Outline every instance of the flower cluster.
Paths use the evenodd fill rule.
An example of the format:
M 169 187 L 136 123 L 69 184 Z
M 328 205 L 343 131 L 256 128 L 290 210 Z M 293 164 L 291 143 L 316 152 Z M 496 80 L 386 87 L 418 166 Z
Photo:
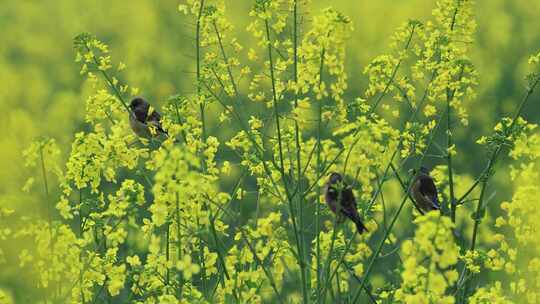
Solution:
M 455 268 L 458 261 L 458 248 L 453 239 L 452 230 L 454 226 L 449 217 L 442 216 L 436 212 L 431 212 L 419 217 L 414 221 L 418 226 L 416 230 L 414 239 L 405 241 L 402 245 L 403 271 L 401 275 L 402 279 L 401 287 L 395 291 L 395 299 L 401 303 L 454 303 L 454 297 L 447 292 L 456 282 L 458 278 L 458 273 Z

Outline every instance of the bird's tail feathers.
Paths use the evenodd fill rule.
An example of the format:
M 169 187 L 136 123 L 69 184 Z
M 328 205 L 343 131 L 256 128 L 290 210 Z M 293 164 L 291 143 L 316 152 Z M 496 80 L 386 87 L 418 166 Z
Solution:
M 359 219 L 357 219 L 354 221 L 355 223 L 359 234 L 362 234 L 363 232 L 367 232 L 368 230 L 361 220 Z
M 437 196 L 436 196 L 430 201 L 432 202 L 432 206 L 433 210 L 440 210 L 440 206 L 439 201 Z

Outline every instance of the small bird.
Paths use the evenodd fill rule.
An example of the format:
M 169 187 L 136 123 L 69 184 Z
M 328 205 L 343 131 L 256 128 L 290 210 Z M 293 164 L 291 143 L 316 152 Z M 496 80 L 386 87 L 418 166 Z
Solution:
M 414 179 L 411 186 L 411 193 L 418 207 L 423 211 L 428 212 L 434 210 L 439 210 L 440 206 L 438 198 L 437 189 L 433 179 L 429 174 L 431 172 L 427 168 L 422 166 L 418 171 L 414 170 L 414 169 L 410 171 L 414 174 Z
M 129 114 L 129 118 L 130 126 L 136 135 L 148 139 L 159 135 L 164 134 L 168 137 L 168 133 L 162 128 L 161 121 L 161 116 L 159 112 L 151 108 L 150 104 L 142 97 L 135 97 L 131 102 L 129 106 L 131 113 Z M 150 131 L 152 126 L 155 130 L 154 134 Z
M 338 216 L 338 222 L 343 222 L 344 216 L 352 220 L 356 225 L 357 229 L 360 234 L 368 230 L 362 222 L 359 214 L 357 210 L 357 204 L 351 187 L 347 185 L 340 174 L 335 172 L 330 174 L 329 179 L 325 186 L 325 200 L 332 212 Z

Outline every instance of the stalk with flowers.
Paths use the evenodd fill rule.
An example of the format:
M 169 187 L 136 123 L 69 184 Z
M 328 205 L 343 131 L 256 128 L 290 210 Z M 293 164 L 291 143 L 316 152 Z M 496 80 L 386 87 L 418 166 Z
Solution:
M 536 290 L 540 265 L 536 232 L 537 171 L 540 143 L 535 125 L 520 117 L 540 81 L 540 54 L 531 57 L 525 95 L 511 118 L 503 118 L 491 134 L 477 140 L 488 156 L 485 168 L 473 181 L 458 173 L 453 160 L 459 150 L 453 138 L 456 129 L 467 127 L 474 114 L 467 113 L 467 102 L 474 99 L 478 76 L 469 54 L 474 41 L 474 3 L 470 0 L 437 0 L 431 20 L 406 22 L 393 35 L 389 53 L 376 57 L 364 70 L 368 83 L 362 96 L 353 96 L 347 91 L 349 82 L 345 61 L 347 40 L 355 39 L 351 19 L 331 7 L 312 14 L 309 0 L 254 0 L 247 30 L 258 43 L 246 49 L 235 36 L 236 30 L 226 16 L 225 0 L 188 0 L 179 6 L 182 18 L 190 18 L 194 24 L 194 94 L 172 95 L 161 109 L 161 123 L 168 137 L 143 139 L 129 130 L 130 100 L 142 93 L 122 80 L 123 63 L 113 62 L 108 46 L 90 33 L 80 34 L 73 40 L 80 72 L 95 90 L 85 103 L 86 131 L 76 133 L 65 166 L 56 161 L 59 150 L 53 139 L 40 140 L 24 151 L 28 166 L 41 166 L 44 204 L 56 206 L 44 220 L 20 218 L 18 229 L 0 230 L 0 238 L 28 238 L 36 251 L 22 250 L 19 256 L 20 267 L 36 274 L 41 303 L 490 303 L 536 303 L 540 297 Z M 324 203 L 324 186 L 331 172 L 339 172 L 354 191 L 359 212 L 368 231 L 360 235 L 352 222 L 338 220 Z M 407 170 L 436 162 L 440 163 L 432 171 L 443 203 L 440 211 L 421 211 L 410 193 L 413 178 Z M 506 153 L 511 157 L 510 177 L 517 185 L 510 201 L 492 202 L 490 181 L 498 173 L 497 163 Z M 487 214 L 488 204 L 495 204 L 500 213 L 492 223 Z M 54 184 L 62 193 L 55 199 L 48 189 Z M 10 210 L 0 209 L 0 218 L 17 216 Z M 228 131 L 211 133 L 210 123 Z M 29 179 L 26 189 L 39 180 L 37 176 Z

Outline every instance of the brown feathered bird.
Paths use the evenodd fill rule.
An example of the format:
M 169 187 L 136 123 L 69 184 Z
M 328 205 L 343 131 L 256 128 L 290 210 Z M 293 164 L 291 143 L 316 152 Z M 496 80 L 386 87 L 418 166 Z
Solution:
M 358 232 L 361 233 L 368 230 L 363 223 L 357 210 L 357 204 L 351 187 L 347 185 L 340 174 L 335 172 L 330 174 L 329 179 L 325 186 L 325 199 L 330 209 L 338 218 L 338 222 L 343 222 L 346 217 L 353 221 L 356 225 Z
M 167 136 L 167 132 L 162 128 L 161 121 L 161 116 L 159 112 L 154 109 L 151 109 L 150 105 L 144 98 L 140 97 L 135 97 L 131 102 L 129 106 L 131 112 L 129 115 L 129 120 L 131 128 L 137 136 L 149 139 L 149 138 L 163 134 Z M 155 129 L 154 135 L 150 129 L 153 128 Z
M 440 208 L 437 189 L 433 179 L 430 175 L 430 171 L 425 167 L 420 167 L 419 171 L 411 170 L 414 175 L 414 179 L 411 186 L 411 193 L 418 207 L 423 211 L 428 212 L 434 210 L 439 210 Z

